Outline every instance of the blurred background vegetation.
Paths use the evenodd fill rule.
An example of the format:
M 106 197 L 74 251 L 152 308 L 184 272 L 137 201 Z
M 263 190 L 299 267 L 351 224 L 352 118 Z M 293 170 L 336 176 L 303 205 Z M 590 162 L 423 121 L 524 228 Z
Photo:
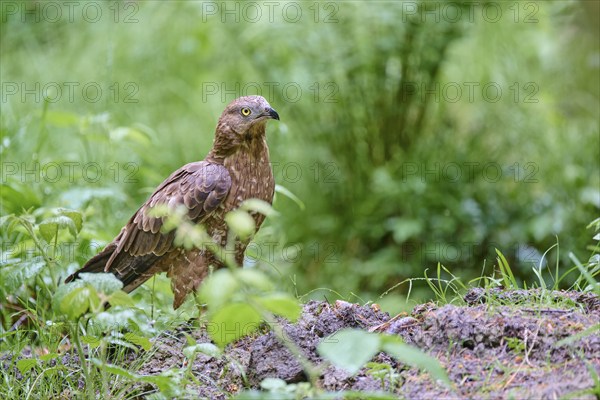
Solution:
M 586 259 L 590 233 L 584 229 L 600 210 L 600 150 L 598 126 L 600 64 L 598 2 L 551 1 L 547 2 L 283 2 L 259 3 L 223 2 L 83 2 L 73 5 L 28 1 L 2 3 L 0 77 L 2 84 L 0 155 L 2 159 L 1 213 L 22 215 L 39 222 L 60 207 L 83 211 L 84 225 L 75 243 L 65 231 L 54 274 L 66 276 L 117 234 L 122 225 L 160 182 L 180 165 L 203 158 L 211 146 L 215 124 L 225 104 L 240 95 L 263 94 L 282 117 L 268 126 L 268 138 L 276 181 L 299 198 L 306 207 L 279 193 L 274 206 L 281 216 L 269 219 L 248 254 L 279 283 L 309 297 L 357 296 L 367 302 L 408 277 L 420 277 L 439 262 L 461 277 L 470 278 L 492 273 L 498 247 L 522 280 L 531 276 L 531 268 L 557 240 L 561 249 L 548 255 L 547 262 L 569 269 L 568 250 Z M 25 232 L 2 230 L 2 264 L 31 260 L 36 250 Z M 405 283 L 381 301 L 404 295 L 409 287 Z

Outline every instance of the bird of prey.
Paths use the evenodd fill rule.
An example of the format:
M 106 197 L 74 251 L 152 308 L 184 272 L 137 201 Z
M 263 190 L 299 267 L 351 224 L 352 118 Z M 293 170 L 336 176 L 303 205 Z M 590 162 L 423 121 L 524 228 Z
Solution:
M 226 213 L 239 207 L 244 200 L 255 198 L 272 203 L 275 184 L 270 164 L 265 132 L 266 122 L 270 119 L 279 120 L 279 115 L 262 96 L 245 96 L 237 99 L 228 104 L 218 121 L 212 148 L 204 160 L 190 163 L 173 172 L 154 192 L 129 220 L 114 240 L 76 272 L 67 278 L 66 282 L 73 281 L 81 272 L 110 272 L 123 282 L 123 290 L 129 293 L 157 273 L 167 272 L 174 294 L 173 308 L 179 308 L 188 293 L 196 290 L 200 283 L 209 274 L 209 265 L 218 268 L 223 266 L 216 256 L 208 250 L 196 248 L 186 249 L 174 243 L 175 231 L 165 232 L 161 230 L 164 218 L 152 216 L 151 209 L 158 205 L 165 205 L 170 208 L 185 205 L 188 219 L 196 224 L 202 224 L 215 243 L 221 246 L 226 245 L 228 228 L 224 218 Z M 237 239 L 235 249 L 235 257 L 238 264 L 242 264 L 244 251 L 249 241 Z M 257 232 L 264 219 L 264 214 L 252 213 Z

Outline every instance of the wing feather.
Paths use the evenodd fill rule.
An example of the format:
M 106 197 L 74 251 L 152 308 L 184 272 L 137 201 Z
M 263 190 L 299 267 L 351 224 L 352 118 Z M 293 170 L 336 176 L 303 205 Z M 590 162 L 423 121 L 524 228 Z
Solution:
M 189 218 L 196 223 L 200 223 L 222 203 L 231 188 L 231 178 L 228 171 L 224 166 L 203 161 L 188 164 L 176 171 L 160 185 L 152 195 L 132 217 L 125 227 L 116 249 L 106 264 L 106 272 L 114 268 L 118 269 L 123 260 L 129 257 L 138 257 L 151 254 L 162 255 L 172 249 L 175 231 L 166 233 L 160 231 L 165 217 L 157 217 L 150 215 L 151 209 L 159 205 L 167 205 L 170 209 L 183 204 L 187 209 Z M 144 272 L 138 267 L 136 273 Z

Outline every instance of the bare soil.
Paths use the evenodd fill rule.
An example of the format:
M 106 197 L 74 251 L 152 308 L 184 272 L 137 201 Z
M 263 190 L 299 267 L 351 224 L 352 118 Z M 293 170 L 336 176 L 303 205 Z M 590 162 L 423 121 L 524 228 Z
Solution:
M 410 315 L 391 317 L 374 306 L 362 306 L 339 301 L 334 304 L 312 301 L 305 305 L 301 318 L 294 324 L 284 323 L 285 338 L 295 343 L 309 360 L 317 364 L 322 362 L 315 349 L 323 338 L 343 328 L 357 328 L 394 334 L 438 359 L 446 369 L 454 387 L 448 388 L 434 382 L 427 373 L 400 363 L 384 353 L 379 354 L 371 361 L 387 364 L 395 370 L 395 377 L 378 378 L 364 368 L 352 377 L 341 368 L 327 366 L 317 382 L 320 387 L 328 391 L 356 390 L 374 392 L 385 392 L 409 399 L 467 398 L 500 399 L 546 399 L 569 398 L 595 399 L 599 389 L 594 379 L 600 374 L 600 330 L 578 335 L 569 344 L 557 344 L 560 340 L 571 337 L 600 322 L 600 301 L 596 295 L 573 292 L 508 291 L 473 289 L 466 294 L 464 306 L 447 305 L 440 307 L 430 303 L 417 306 Z M 290 384 L 306 381 L 307 377 L 297 360 L 272 332 L 266 331 L 228 345 L 221 359 L 198 354 L 191 369 L 201 384 L 196 387 L 198 396 L 213 399 L 225 399 L 245 388 L 260 388 L 260 382 L 266 378 L 279 378 Z M 205 331 L 183 327 L 155 340 L 156 354 L 139 370 L 140 374 L 155 374 L 175 366 L 179 367 L 186 361 L 181 349 L 187 345 L 184 332 L 201 342 L 211 342 Z M 551 307 L 535 305 L 549 302 L 536 301 L 538 296 L 549 296 Z

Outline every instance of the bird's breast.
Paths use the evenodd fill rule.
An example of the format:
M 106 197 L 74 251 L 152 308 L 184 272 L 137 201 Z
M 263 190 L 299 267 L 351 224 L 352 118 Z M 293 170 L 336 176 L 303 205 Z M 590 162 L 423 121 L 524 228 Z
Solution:
M 224 164 L 230 174 L 232 183 L 230 191 L 224 203 L 224 208 L 226 212 L 236 208 L 244 201 L 248 199 L 256 198 L 272 204 L 275 184 L 269 158 L 268 149 L 265 142 L 264 146 L 254 146 L 243 147 L 225 160 Z

